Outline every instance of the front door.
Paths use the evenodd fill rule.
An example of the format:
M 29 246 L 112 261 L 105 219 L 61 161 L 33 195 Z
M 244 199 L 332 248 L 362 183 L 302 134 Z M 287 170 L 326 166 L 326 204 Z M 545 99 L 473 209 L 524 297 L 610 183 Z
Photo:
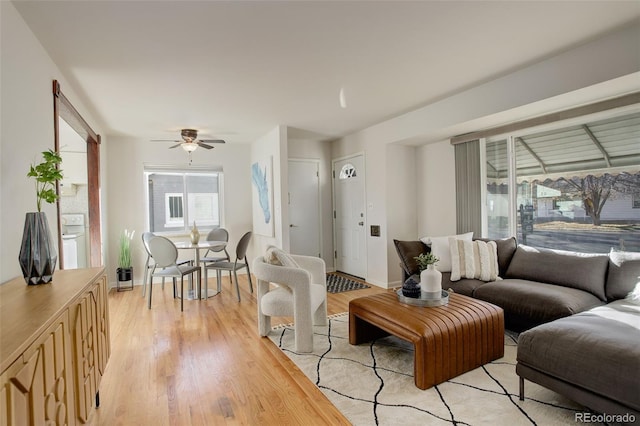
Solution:
M 334 161 L 333 165 L 334 197 L 334 222 L 336 269 L 342 272 L 366 279 L 366 248 L 365 187 L 364 158 L 363 154 L 352 157 Z
M 290 252 L 295 254 L 320 257 L 321 253 L 320 234 L 320 221 L 319 162 L 312 160 L 288 160 L 289 216 Z

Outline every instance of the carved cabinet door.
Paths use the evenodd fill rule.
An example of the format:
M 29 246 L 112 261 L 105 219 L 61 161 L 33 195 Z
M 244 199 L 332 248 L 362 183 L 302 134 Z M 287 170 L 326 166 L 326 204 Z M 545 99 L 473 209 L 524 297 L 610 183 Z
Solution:
M 75 307 L 71 307 L 72 317 L 72 328 L 75 377 L 75 391 L 77 408 L 76 417 L 78 423 L 87 424 L 94 409 L 99 381 L 97 344 L 98 340 L 97 302 L 98 298 L 98 286 L 96 285 L 81 296 Z
M 0 425 L 75 425 L 71 350 L 71 341 L 68 324 L 68 311 L 65 311 L 0 377 Z

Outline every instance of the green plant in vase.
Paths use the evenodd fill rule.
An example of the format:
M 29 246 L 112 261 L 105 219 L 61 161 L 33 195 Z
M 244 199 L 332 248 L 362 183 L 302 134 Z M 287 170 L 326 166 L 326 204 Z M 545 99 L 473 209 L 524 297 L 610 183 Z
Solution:
M 31 164 L 27 177 L 35 178 L 35 183 L 37 206 L 37 212 L 30 212 L 26 213 L 22 242 L 18 258 L 24 278 L 27 284 L 39 284 L 51 282 L 58 258 L 54 243 L 51 238 L 51 234 L 45 212 L 42 212 L 42 202 L 53 203 L 59 198 L 56 192 L 56 182 L 63 178 L 62 170 L 58 169 L 63 159 L 58 153 L 52 150 L 42 152 L 43 161 L 37 165 Z
M 434 255 L 434 254 L 430 252 L 428 253 L 422 253 L 418 256 L 414 257 L 415 260 L 418 265 L 420 271 L 427 269 L 429 265 L 435 265 L 438 261 L 439 263 L 439 258 Z
M 440 259 L 432 253 L 423 253 L 418 256 L 414 257 L 420 270 L 421 299 L 441 300 L 442 290 L 441 284 L 442 280 L 442 276 L 441 272 L 435 269 L 435 265 Z
M 36 165 L 31 165 L 30 170 L 27 175 L 29 177 L 34 177 L 36 182 L 37 211 L 41 213 L 42 201 L 49 203 L 54 203 L 59 197 L 56 192 L 55 183 L 63 178 L 62 170 L 57 167 L 62 161 L 61 155 L 52 150 L 42 152 L 44 161 Z
M 118 273 L 118 281 L 127 281 L 131 280 L 132 274 L 132 264 L 130 244 L 136 231 L 129 231 L 125 229 L 120 236 L 119 243 L 119 252 L 117 273 Z

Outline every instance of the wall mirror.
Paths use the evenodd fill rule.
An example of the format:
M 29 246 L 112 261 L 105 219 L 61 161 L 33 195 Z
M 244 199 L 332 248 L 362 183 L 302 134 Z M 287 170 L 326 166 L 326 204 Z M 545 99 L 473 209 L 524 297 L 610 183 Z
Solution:
M 64 177 L 57 187 L 59 198 L 57 202 L 59 262 L 60 269 L 70 269 L 103 266 L 102 251 L 100 205 L 100 169 L 99 152 L 100 136 L 95 133 L 61 91 L 59 82 L 53 81 L 54 104 L 54 121 L 55 149 L 62 157 L 62 168 Z

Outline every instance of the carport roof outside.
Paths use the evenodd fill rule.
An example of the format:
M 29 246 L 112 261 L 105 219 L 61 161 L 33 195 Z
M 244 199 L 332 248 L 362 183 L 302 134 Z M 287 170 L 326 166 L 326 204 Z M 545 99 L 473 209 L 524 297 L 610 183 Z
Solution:
M 640 169 L 640 112 L 627 114 L 594 121 L 575 124 L 562 128 L 515 137 L 516 162 L 518 181 L 575 176 L 621 172 L 637 173 Z M 504 146 L 496 141 L 487 141 L 487 174 L 489 178 L 502 179 L 507 178 L 508 159 Z

